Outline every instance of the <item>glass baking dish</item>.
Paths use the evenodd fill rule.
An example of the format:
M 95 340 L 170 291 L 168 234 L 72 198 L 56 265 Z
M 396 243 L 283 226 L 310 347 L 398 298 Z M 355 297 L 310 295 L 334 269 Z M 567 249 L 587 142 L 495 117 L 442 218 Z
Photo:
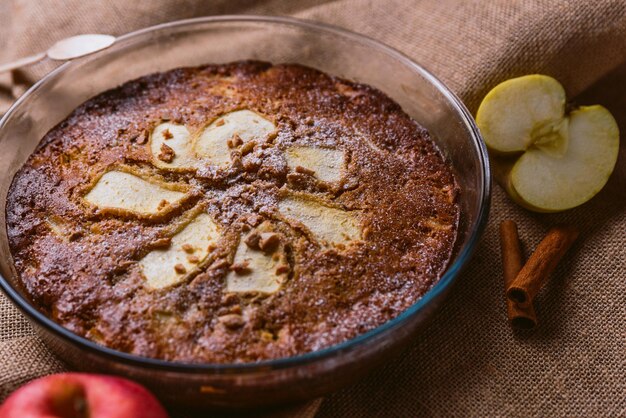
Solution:
M 218 16 L 178 21 L 156 26 L 121 36 L 108 50 L 62 65 L 46 76 L 17 101 L 0 122 L 0 251 L 0 285 L 10 300 L 24 312 L 38 333 L 51 350 L 74 369 L 123 375 L 145 384 L 164 402 L 192 406 L 251 407 L 289 402 L 317 397 L 356 380 L 403 348 L 425 320 L 444 300 L 445 295 L 471 256 L 484 228 L 488 215 L 490 196 L 490 172 L 485 148 L 473 119 L 459 99 L 443 84 L 422 67 L 402 54 L 372 39 L 331 26 L 288 18 L 248 16 Z M 6 196 L 13 177 L 46 133 L 83 102 L 97 94 L 140 76 L 177 67 L 229 62 L 244 59 L 254 59 L 279 63 L 300 63 L 331 74 L 374 86 L 398 102 L 411 117 L 427 128 L 454 168 L 461 188 L 462 211 L 459 234 L 453 258 L 443 277 L 418 301 L 398 317 L 352 340 L 321 350 L 294 357 L 247 364 L 185 364 L 140 357 L 106 348 L 72 333 L 46 317 L 31 305 L 17 278 L 8 246 L 6 226 Z

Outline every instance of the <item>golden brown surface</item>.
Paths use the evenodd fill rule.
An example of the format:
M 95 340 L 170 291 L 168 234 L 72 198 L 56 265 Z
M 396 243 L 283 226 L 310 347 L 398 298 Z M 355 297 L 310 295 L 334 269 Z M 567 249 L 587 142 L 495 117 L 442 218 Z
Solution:
M 35 304 L 53 319 L 74 332 L 115 349 L 151 357 L 192 362 L 246 362 L 290 356 L 323 348 L 361 334 L 396 316 L 425 293 L 445 269 L 454 244 L 459 214 L 456 185 L 451 171 L 425 131 L 380 91 L 299 66 L 247 62 L 185 69 L 143 77 L 89 100 L 49 133 L 14 180 L 9 196 L 7 212 L 10 241 L 19 274 Z M 219 120 L 245 108 L 276 125 L 274 131 L 252 140 L 244 135 L 229 138 L 227 152 L 214 164 L 200 158 L 176 167 L 178 155 L 161 146 L 151 151 L 154 128 L 165 123 L 186 127 L 193 141 L 224 123 Z M 172 195 L 167 202 L 155 202 L 149 212 L 103 208 L 95 187 L 111 171 L 133 174 Z M 167 285 L 147 281 L 144 268 L 153 255 L 170 250 L 189 256 L 172 267 L 179 283 Z M 318 173 L 308 167 L 310 147 L 325 149 L 329 158 L 340 150 L 341 173 Z M 196 249 L 179 239 L 186 226 L 204 219 L 213 239 L 208 246 Z M 260 268 L 273 269 L 264 291 L 244 291 Z M 288 213 L 309 208 L 319 216 L 295 221 Z M 178 140 L 163 132 L 163 143 Z M 254 257 L 241 261 L 237 256 L 246 252 Z

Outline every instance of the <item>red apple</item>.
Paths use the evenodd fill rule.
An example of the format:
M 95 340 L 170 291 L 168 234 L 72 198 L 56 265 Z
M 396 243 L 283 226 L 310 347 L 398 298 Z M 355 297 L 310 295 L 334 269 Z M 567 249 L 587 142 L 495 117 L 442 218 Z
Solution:
M 155 397 L 146 389 L 138 384 L 123 378 L 102 375 L 75 373 L 62 373 L 37 379 L 23 386 L 9 396 L 0 407 L 0 418 L 161 418 L 168 418 L 167 413 Z

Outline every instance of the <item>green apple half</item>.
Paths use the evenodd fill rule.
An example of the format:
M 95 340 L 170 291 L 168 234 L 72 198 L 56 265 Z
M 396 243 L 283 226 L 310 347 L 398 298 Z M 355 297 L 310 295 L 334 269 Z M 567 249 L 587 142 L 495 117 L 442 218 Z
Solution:
M 579 107 L 566 116 L 565 111 L 566 96 L 563 87 L 553 78 L 542 75 L 528 75 L 503 82 L 489 92 L 479 107 L 476 120 L 494 162 L 496 177 L 514 201 L 531 210 L 541 212 L 557 212 L 575 207 L 589 200 L 604 187 L 615 166 L 619 150 L 619 131 L 616 121 L 607 109 L 599 105 Z

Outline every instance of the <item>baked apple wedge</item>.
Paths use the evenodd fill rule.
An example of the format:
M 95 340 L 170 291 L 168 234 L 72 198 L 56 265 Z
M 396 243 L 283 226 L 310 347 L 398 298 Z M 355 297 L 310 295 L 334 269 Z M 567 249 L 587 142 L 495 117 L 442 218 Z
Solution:
M 619 132 L 616 121 L 607 109 L 598 105 L 581 107 L 565 114 L 565 94 L 562 86 L 551 77 L 540 75 L 530 75 L 503 82 L 494 88 L 483 100 L 477 114 L 477 123 L 491 154 L 497 179 L 515 202 L 531 210 L 541 212 L 557 212 L 575 207 L 589 200 L 603 188 L 614 168 L 619 150 Z

